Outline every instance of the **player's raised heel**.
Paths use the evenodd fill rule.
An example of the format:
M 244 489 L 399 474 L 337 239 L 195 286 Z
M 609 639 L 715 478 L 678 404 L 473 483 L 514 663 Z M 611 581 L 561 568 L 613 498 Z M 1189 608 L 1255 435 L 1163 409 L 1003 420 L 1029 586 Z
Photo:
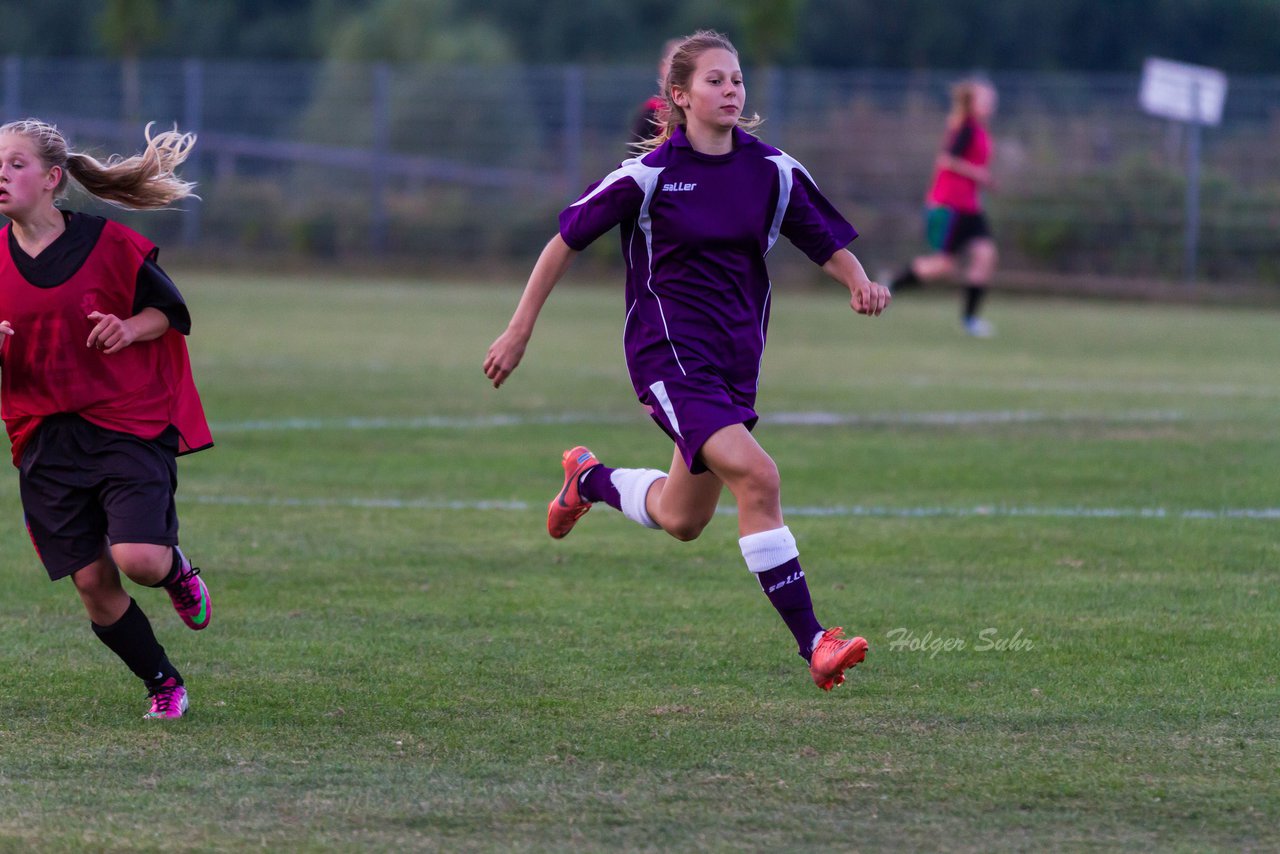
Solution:
M 564 472 L 564 483 L 556 497 L 548 504 L 547 529 L 551 537 L 557 539 L 565 537 L 572 529 L 578 520 L 590 510 L 592 503 L 582 498 L 579 488 L 579 481 L 583 474 L 601 463 L 594 454 L 584 446 L 577 446 L 562 453 L 562 465 Z
M 181 566 L 178 576 L 173 583 L 165 587 L 178 614 L 186 625 L 193 630 L 202 630 L 209 624 L 211 613 L 211 604 L 207 587 L 199 575 L 200 570 L 193 567 L 179 548 L 177 552 L 181 561 Z
M 814 647 L 811 656 L 810 672 L 816 685 L 825 691 L 829 691 L 834 687 L 845 682 L 844 671 L 855 666 L 864 660 L 868 649 L 868 642 L 863 637 L 843 638 L 843 628 L 837 627 L 825 631 Z

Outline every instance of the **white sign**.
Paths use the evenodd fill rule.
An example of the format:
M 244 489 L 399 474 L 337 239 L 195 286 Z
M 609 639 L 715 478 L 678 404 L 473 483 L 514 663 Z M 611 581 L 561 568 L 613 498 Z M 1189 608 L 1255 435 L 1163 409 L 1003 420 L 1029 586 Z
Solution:
M 1221 70 L 1155 58 L 1145 60 L 1140 96 L 1140 102 L 1143 109 L 1150 114 L 1179 121 L 1215 126 L 1220 124 L 1227 87 L 1226 75 Z

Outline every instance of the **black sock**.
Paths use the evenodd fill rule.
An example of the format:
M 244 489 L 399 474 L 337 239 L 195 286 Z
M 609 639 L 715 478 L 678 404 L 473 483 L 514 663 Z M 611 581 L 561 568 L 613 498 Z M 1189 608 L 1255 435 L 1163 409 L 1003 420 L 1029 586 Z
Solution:
M 975 318 L 977 315 L 986 293 L 986 287 L 977 285 L 970 285 L 965 288 L 965 297 L 963 318 L 966 322 Z
M 889 286 L 891 292 L 895 292 L 907 287 L 920 284 L 922 280 L 917 275 L 909 264 L 904 270 L 895 277 Z
M 179 685 L 183 683 L 181 675 L 168 659 L 164 649 L 157 640 L 147 617 L 135 601 L 131 599 L 129 607 L 121 618 L 111 625 L 105 627 L 91 622 L 92 629 L 96 636 L 126 664 L 130 670 L 151 688 L 171 677 L 176 678 Z
M 182 567 L 182 562 L 178 550 L 175 546 L 172 550 L 172 564 L 169 573 L 159 582 L 150 586 L 154 588 L 161 588 L 166 587 L 173 583 L 177 579 Z

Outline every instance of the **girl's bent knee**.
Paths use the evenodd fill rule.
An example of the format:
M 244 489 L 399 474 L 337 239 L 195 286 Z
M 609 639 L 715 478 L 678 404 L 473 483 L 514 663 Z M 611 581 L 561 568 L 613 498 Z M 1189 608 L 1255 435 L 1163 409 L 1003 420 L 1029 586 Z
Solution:
M 764 466 L 754 472 L 742 483 L 742 494 L 738 500 L 749 500 L 753 503 L 761 503 L 765 504 L 776 503 L 780 498 L 781 483 L 777 467 L 770 461 L 769 466 Z
M 697 520 L 682 520 L 677 523 L 668 526 L 664 526 L 664 530 L 672 537 L 683 542 L 688 542 L 697 539 L 705 529 L 709 521 Z
M 167 575 L 172 564 L 173 558 L 172 547 L 143 544 L 127 544 L 113 547 L 113 556 L 120 571 L 132 580 L 141 583 L 148 584 Z

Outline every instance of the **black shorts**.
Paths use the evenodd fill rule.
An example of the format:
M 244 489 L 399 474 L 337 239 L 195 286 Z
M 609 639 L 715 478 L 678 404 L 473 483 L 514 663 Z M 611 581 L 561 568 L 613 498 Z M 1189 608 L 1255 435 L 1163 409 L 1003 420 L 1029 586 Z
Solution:
M 926 238 L 930 247 L 936 251 L 948 254 L 958 254 L 973 240 L 991 237 L 990 227 L 984 214 L 980 212 L 965 213 L 943 206 L 931 206 L 926 209 L 925 216 Z
M 177 485 L 177 436 L 172 427 L 154 441 L 99 427 L 75 415 L 55 415 L 44 420 L 23 453 L 20 468 L 20 493 L 29 534 L 51 580 L 68 576 L 101 558 L 107 542 L 178 545 L 178 522 L 174 498 Z

